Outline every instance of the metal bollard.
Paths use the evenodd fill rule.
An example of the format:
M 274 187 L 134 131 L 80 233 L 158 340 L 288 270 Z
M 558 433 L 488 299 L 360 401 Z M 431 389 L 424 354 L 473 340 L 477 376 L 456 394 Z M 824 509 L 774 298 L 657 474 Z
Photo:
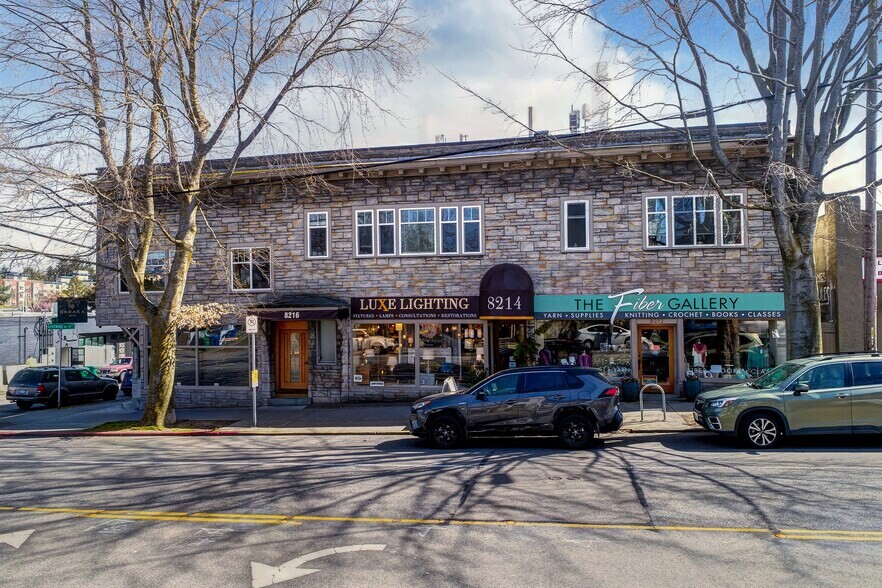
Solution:
M 663 388 L 657 384 L 648 384 L 641 388 L 639 395 L 640 418 L 641 422 L 645 420 L 643 414 L 644 410 L 643 403 L 643 394 L 646 389 L 651 388 L 657 388 L 661 393 L 662 400 L 663 420 L 666 421 L 666 403 L 665 392 Z

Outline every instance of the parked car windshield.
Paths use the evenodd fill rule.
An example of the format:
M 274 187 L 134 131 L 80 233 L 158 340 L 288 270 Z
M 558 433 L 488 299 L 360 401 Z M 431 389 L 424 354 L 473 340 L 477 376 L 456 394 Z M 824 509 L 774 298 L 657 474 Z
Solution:
M 125 357 L 124 358 L 120 358 L 115 360 L 110 364 L 112 365 L 121 365 L 129 363 L 129 358 Z
M 40 383 L 42 381 L 43 371 L 23 370 L 15 374 L 9 385 L 31 385 Z
M 806 365 L 804 361 L 794 361 L 785 363 L 775 368 L 753 382 L 754 387 L 766 389 L 776 387 L 782 382 L 786 380 Z

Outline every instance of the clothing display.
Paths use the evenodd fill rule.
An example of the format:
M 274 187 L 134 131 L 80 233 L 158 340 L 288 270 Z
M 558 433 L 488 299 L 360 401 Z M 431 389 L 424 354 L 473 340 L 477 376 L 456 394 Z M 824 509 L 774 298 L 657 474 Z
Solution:
M 768 350 L 763 346 L 757 345 L 748 349 L 747 360 L 747 369 L 749 370 L 753 369 L 764 370 L 768 368 L 769 359 Z
M 699 340 L 694 343 L 692 348 L 693 362 L 693 366 L 698 367 L 702 367 L 705 365 L 707 356 L 707 346 Z

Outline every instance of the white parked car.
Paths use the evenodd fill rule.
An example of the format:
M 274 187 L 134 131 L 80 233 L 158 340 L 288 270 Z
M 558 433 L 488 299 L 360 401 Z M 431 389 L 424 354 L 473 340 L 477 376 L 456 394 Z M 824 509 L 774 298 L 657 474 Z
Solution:
M 395 340 L 388 337 L 377 335 L 370 335 L 366 330 L 357 328 L 353 330 L 353 337 L 357 350 L 362 350 L 373 349 L 376 353 L 381 353 L 394 348 L 397 344 Z
M 606 323 L 599 323 L 579 329 L 578 341 L 583 342 L 589 349 L 599 349 L 601 344 L 609 344 L 619 346 L 630 347 L 631 337 L 631 331 L 616 325 L 610 325 Z

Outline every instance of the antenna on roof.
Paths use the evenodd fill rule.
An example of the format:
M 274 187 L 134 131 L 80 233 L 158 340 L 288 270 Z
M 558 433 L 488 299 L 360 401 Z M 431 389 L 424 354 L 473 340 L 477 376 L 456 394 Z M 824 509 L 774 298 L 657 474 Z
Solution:
M 569 123 L 570 133 L 576 133 L 579 131 L 580 123 L 580 112 L 574 109 L 571 104 L 571 110 L 569 114 Z

